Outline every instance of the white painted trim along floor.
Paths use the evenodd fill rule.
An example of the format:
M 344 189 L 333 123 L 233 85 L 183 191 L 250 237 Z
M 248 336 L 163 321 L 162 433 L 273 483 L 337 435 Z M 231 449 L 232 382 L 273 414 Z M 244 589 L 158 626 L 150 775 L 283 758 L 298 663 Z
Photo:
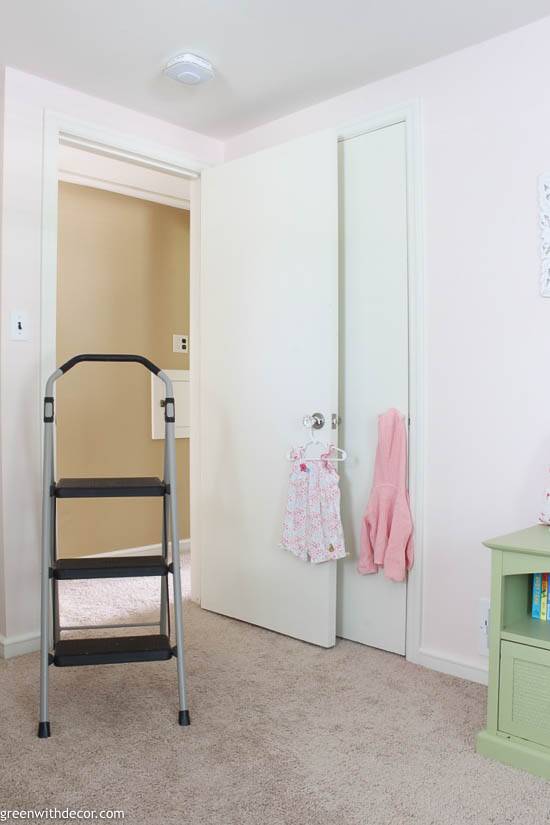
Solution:
M 91 558 L 100 557 L 129 556 L 154 555 L 161 551 L 161 544 L 153 544 L 144 546 L 118 550 L 97 554 L 93 554 L 87 557 Z M 180 547 L 180 552 L 190 552 L 190 539 L 181 539 L 179 543 Z

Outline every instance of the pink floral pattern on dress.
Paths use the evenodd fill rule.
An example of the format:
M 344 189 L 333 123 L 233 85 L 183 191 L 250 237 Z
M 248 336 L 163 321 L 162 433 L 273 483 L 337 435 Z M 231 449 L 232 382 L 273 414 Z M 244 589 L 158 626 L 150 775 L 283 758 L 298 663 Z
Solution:
M 338 473 L 329 461 L 330 450 L 322 455 L 320 460 L 315 461 L 304 458 L 304 447 L 293 450 L 291 456 L 292 462 L 289 481 L 288 497 L 283 528 L 282 547 L 303 560 L 318 563 L 338 559 L 346 555 L 340 512 L 340 494 Z

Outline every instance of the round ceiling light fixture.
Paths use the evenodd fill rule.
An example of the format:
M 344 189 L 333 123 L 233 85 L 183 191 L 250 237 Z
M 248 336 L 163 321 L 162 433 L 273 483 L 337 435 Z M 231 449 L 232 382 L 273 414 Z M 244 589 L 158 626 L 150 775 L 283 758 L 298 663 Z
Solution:
M 212 64 L 206 59 L 191 53 L 186 52 L 177 55 L 170 60 L 166 65 L 164 69 L 164 74 L 179 82 L 188 85 L 197 85 L 213 78 L 215 73 Z

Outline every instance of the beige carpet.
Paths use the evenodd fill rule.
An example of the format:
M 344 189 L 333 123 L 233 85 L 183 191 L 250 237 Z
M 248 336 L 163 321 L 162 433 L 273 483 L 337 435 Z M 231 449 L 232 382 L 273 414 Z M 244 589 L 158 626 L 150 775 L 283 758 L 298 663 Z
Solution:
M 464 823 L 533 825 L 550 821 L 550 789 L 545 782 L 475 755 L 473 738 L 485 719 L 485 688 L 414 666 L 395 656 L 344 641 L 327 651 L 201 610 L 189 601 L 185 606 L 190 700 L 192 727 L 178 727 L 175 662 L 51 670 L 51 740 L 37 740 L 38 654 L 32 654 L 0 663 L 0 808 L 122 808 L 127 823 L 196 825 L 460 825 Z M 145 603 L 151 619 L 158 582 L 144 579 L 134 582 L 64 583 L 65 623 L 80 618 L 131 620 Z

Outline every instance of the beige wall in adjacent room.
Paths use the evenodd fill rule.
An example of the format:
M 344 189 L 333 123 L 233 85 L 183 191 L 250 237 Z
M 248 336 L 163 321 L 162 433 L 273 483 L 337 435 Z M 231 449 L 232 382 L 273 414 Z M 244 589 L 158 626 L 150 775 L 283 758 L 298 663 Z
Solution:
M 189 369 L 188 356 L 172 353 L 172 334 L 189 332 L 189 212 L 179 209 L 74 184 L 59 183 L 59 244 L 57 309 L 57 364 L 80 352 L 140 353 L 165 369 Z M 58 382 L 56 403 L 58 477 L 163 475 L 163 441 L 151 439 L 150 373 L 138 364 L 80 364 Z M 58 515 L 60 556 L 76 556 L 159 543 L 161 536 L 161 499 L 93 499 L 60 501 Z M 178 489 L 181 539 L 189 536 L 189 439 L 177 439 Z

